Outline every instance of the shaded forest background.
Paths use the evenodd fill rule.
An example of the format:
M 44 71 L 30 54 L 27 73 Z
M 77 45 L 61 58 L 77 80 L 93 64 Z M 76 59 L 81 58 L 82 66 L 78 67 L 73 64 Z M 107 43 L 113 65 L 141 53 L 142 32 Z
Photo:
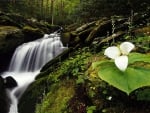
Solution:
M 132 10 L 135 13 L 139 13 L 145 11 L 149 11 L 150 7 L 150 1 L 148 0 L 1 0 L 0 6 L 0 10 L 5 11 L 3 12 L 15 13 L 23 15 L 24 17 L 31 18 L 35 18 L 38 20 L 42 20 L 54 24 L 64 25 L 72 23 L 88 22 L 91 21 L 98 19 L 101 17 L 109 17 L 113 15 L 125 16 L 129 16 Z

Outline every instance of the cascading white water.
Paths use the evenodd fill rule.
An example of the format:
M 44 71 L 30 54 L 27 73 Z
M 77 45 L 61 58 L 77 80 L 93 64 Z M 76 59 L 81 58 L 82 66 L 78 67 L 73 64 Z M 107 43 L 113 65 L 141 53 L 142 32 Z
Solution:
M 63 45 L 60 39 L 60 38 L 59 34 L 55 33 L 52 34 L 48 35 L 49 34 L 45 34 L 43 38 L 37 40 L 32 42 L 26 43 L 18 47 L 14 53 L 12 58 L 11 61 L 9 68 L 7 72 L 3 73 L 2 77 L 12 76 L 17 82 L 18 84 L 19 85 L 12 90 L 9 90 L 8 88 L 8 93 L 12 101 L 9 113 L 18 113 L 17 107 L 18 101 L 18 100 L 24 92 L 28 86 L 29 84 L 33 82 L 36 76 L 40 71 L 40 70 L 44 64 L 48 63 L 47 62 L 55 57 L 61 53 L 67 48 L 65 47 L 63 47 Z

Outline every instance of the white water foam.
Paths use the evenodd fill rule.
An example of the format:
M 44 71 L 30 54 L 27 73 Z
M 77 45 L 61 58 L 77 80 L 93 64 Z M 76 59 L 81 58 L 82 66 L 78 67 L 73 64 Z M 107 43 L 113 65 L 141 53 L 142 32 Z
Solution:
M 49 61 L 61 53 L 67 48 L 65 47 L 63 47 L 63 45 L 60 39 L 60 38 L 59 34 L 55 33 L 49 35 L 47 34 L 45 34 L 43 38 L 27 43 L 24 44 L 18 47 L 14 53 L 12 58 L 11 61 L 9 68 L 7 72 L 4 72 L 2 76 L 5 78 L 5 77 L 12 76 L 17 82 L 18 86 L 13 89 L 14 90 L 8 89 L 8 93 L 10 97 L 11 101 L 11 105 L 9 113 L 18 113 L 17 104 L 18 106 L 18 101 L 21 96 L 29 85 L 30 84 L 33 82 L 37 74 L 39 74 L 41 68 Z

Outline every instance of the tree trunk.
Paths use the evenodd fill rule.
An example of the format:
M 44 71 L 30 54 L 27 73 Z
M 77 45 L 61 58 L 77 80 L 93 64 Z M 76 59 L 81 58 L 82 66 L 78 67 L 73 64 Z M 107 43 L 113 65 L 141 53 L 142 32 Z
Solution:
M 51 0 L 51 24 L 54 25 L 54 0 Z

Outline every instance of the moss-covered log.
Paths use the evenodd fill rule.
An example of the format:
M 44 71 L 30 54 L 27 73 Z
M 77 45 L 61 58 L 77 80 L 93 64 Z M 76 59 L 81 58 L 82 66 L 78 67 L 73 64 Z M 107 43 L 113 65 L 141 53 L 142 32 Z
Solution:
M 99 46 L 101 46 L 106 43 L 110 43 L 114 41 L 112 40 L 116 41 L 114 40 L 119 40 L 119 38 L 120 38 L 126 33 L 122 31 L 120 31 L 116 33 L 111 35 L 111 36 L 108 37 L 104 39 L 99 42 Z
M 94 22 L 87 23 L 83 25 L 75 30 L 78 34 L 79 33 L 93 26 L 95 26 L 96 22 L 97 21 L 92 21 Z
M 50 61 L 41 69 L 41 73 L 36 77 L 36 79 L 40 78 L 50 73 L 51 71 L 52 73 L 53 68 L 58 65 L 58 64 L 60 61 L 65 59 L 68 58 L 70 53 L 72 52 L 73 48 L 68 48 L 70 49 L 67 49 L 62 53 L 61 54 Z
M 92 40 L 93 41 L 95 37 L 105 35 L 107 35 L 107 32 L 110 31 L 111 25 L 111 21 L 109 20 L 110 21 L 105 21 L 101 23 L 91 31 L 88 37 L 86 38 L 85 43 L 89 45 L 91 42 L 92 44 Z

